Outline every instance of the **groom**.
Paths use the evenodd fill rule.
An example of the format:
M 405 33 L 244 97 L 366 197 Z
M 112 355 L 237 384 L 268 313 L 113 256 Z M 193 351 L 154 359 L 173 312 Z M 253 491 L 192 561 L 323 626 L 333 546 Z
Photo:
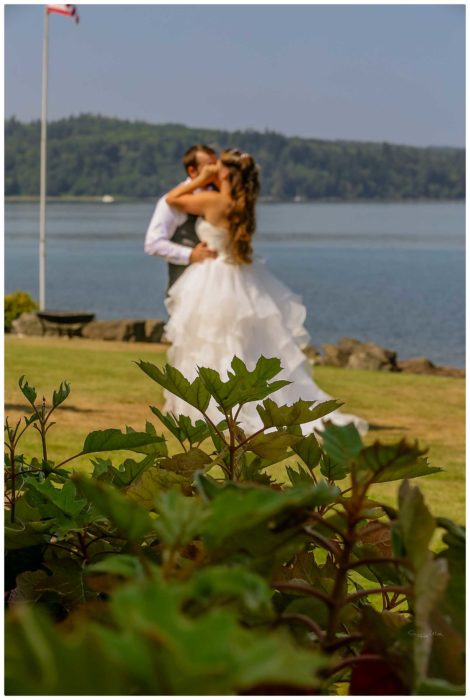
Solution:
M 197 216 L 181 212 L 169 206 L 163 196 L 158 201 L 146 234 L 144 249 L 147 254 L 160 256 L 168 262 L 169 270 L 168 290 L 185 270 L 187 265 L 204 261 L 208 258 L 215 258 L 217 253 L 208 249 L 207 244 L 199 241 L 195 228 Z M 186 170 L 188 179 L 194 179 L 205 165 L 217 163 L 216 151 L 204 144 L 196 144 L 189 148 L 183 156 L 183 164 Z

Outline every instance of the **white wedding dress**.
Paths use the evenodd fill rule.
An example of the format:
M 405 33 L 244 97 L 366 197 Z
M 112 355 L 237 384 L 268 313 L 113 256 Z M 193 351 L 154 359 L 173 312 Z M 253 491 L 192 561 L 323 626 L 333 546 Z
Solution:
M 169 290 L 166 305 L 170 317 L 164 331 L 170 344 L 168 362 L 180 370 L 187 379 L 192 380 L 197 376 L 197 366 L 209 367 L 218 371 L 225 380 L 234 354 L 243 360 L 249 370 L 253 370 L 259 356 L 280 358 L 283 370 L 275 379 L 288 379 L 291 383 L 269 396 L 279 405 L 291 404 L 299 399 L 322 402 L 332 398 L 318 387 L 312 379 L 312 370 L 301 348 L 309 342 L 309 336 L 304 326 L 306 311 L 301 299 L 268 271 L 264 263 L 255 259 L 252 264 L 232 264 L 227 253 L 228 232 L 214 226 L 203 219 L 198 219 L 196 229 L 198 238 L 219 254 L 217 258 L 190 265 Z M 304 434 L 322 429 L 324 420 L 339 425 L 354 423 L 362 435 L 368 431 L 366 420 L 337 410 L 302 427 Z M 165 390 L 165 411 L 178 415 L 188 415 L 194 420 L 202 418 L 199 411 Z M 262 425 L 255 403 L 246 405 L 240 415 L 240 425 L 247 433 L 257 431 Z M 207 411 L 212 420 L 219 422 L 224 417 L 212 403 Z

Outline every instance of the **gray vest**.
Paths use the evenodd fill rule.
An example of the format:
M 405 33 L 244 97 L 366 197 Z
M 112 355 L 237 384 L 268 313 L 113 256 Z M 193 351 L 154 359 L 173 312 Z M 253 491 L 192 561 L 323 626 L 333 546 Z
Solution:
M 195 215 L 188 214 L 185 222 L 178 227 L 171 238 L 172 242 L 192 248 L 193 248 L 200 242 L 195 229 L 195 225 L 198 217 Z M 180 265 L 169 263 L 169 279 L 168 290 L 183 273 L 186 269 L 186 265 Z

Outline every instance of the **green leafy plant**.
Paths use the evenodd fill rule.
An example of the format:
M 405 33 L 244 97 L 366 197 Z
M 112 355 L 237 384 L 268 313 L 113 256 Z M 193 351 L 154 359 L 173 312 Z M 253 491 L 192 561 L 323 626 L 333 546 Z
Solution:
M 13 427 L 6 423 L 6 487 L 7 691 L 12 694 L 222 694 L 338 694 L 346 683 L 349 694 L 464 694 L 464 628 L 463 617 L 465 533 L 461 526 L 430 514 L 418 487 L 408 481 L 440 470 L 428 464 L 424 450 L 409 442 L 364 445 L 354 425 L 339 428 L 327 422 L 321 435 L 302 435 L 302 425 L 327 414 L 339 404 L 301 402 L 279 407 L 268 397 L 285 382 L 276 378 L 281 368 L 278 360 L 261 357 L 252 372 L 236 357 L 226 381 L 209 368 L 200 368 L 193 383 L 167 364 L 162 371 L 150 363 L 137 363 L 150 378 L 201 411 L 201 420 L 164 415 L 154 406 L 151 411 L 180 444 L 180 451 L 170 456 L 165 439 L 149 421 L 143 431 L 97 430 L 86 437 L 80 455 L 93 454 L 91 476 L 67 469 L 78 455 L 55 465 L 48 445 L 51 416 L 70 394 L 67 382 L 54 392 L 51 404 L 38 404 L 36 390 L 22 378 L 19 385 L 33 412 Z M 370 498 L 370 490 L 376 482 L 400 481 L 396 509 Z M 261 428 L 248 436 L 237 423 L 242 407 L 256 401 Z M 20 439 L 27 429 L 39 430 L 42 456 L 29 459 L 19 452 Z M 269 467 L 284 462 L 288 484 L 274 482 Z M 437 528 L 444 532 L 442 552 L 434 553 L 429 545 Z M 115 465 L 109 455 L 116 450 L 130 450 L 134 455 Z M 220 422 L 208 417 L 209 403 L 219 406 Z
M 38 309 L 38 305 L 28 293 L 24 291 L 17 291 L 4 297 L 4 327 L 5 331 L 9 331 L 14 320 L 19 317 L 22 313 L 34 311 Z

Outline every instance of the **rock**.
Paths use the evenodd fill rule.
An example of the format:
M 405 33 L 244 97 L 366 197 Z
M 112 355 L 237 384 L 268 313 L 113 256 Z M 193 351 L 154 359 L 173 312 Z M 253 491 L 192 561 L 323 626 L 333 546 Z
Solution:
M 345 357 L 341 357 L 339 349 L 335 345 L 331 344 L 324 344 L 322 347 L 324 353 L 322 357 L 321 364 L 332 366 L 340 367 L 344 366 Z
M 343 337 L 338 341 L 337 345 L 341 352 L 349 355 L 350 354 L 365 344 L 356 339 L 348 337 Z
M 372 342 L 363 343 L 353 338 L 344 337 L 336 345 L 330 344 L 323 345 L 324 355 L 318 364 L 323 364 L 340 367 L 346 367 L 356 369 L 391 371 L 397 371 L 396 359 L 397 355 L 394 351 L 384 348 Z
M 434 373 L 439 376 L 443 376 L 457 378 L 466 378 L 466 370 L 462 368 L 458 368 L 447 366 L 437 366 Z
M 407 373 L 422 374 L 433 374 L 436 367 L 428 358 L 424 357 L 415 357 L 399 362 L 399 369 L 403 372 Z
M 368 342 L 354 347 L 348 359 L 346 366 L 350 368 L 359 369 L 387 371 L 397 371 L 397 356 L 396 352 L 384 348 L 372 342 Z
M 44 333 L 43 327 L 36 313 L 32 312 L 25 312 L 12 322 L 11 331 L 12 334 L 27 336 L 42 336 Z
M 122 320 L 113 320 L 93 321 L 85 325 L 82 330 L 82 337 L 93 339 L 121 341 L 142 342 L 146 341 L 146 320 L 126 319 Z
M 147 320 L 145 323 L 145 340 L 148 342 L 161 343 L 162 339 L 165 323 L 164 321 L 160 320 Z
M 320 362 L 322 358 L 319 352 L 315 346 L 309 344 L 302 348 L 302 350 L 306 356 L 308 361 L 312 366 Z
M 165 321 L 156 319 L 141 320 L 131 319 L 119 319 L 117 320 L 110 320 L 92 321 L 84 325 L 80 334 L 80 329 L 73 333 L 89 339 L 94 339 L 115 341 L 144 342 L 150 342 L 157 343 L 164 342 L 163 333 Z M 28 312 L 23 314 L 12 323 L 11 333 L 16 335 L 33 336 L 55 336 L 64 335 L 67 329 L 64 325 L 61 333 L 56 325 L 41 321 L 35 312 Z
M 384 365 L 380 358 L 370 354 L 366 351 L 360 350 L 350 356 L 346 365 L 347 368 L 364 370 L 377 371 L 389 368 Z
M 465 369 L 446 366 L 437 366 L 425 357 L 415 357 L 399 362 L 399 367 L 400 371 L 407 373 L 442 376 L 461 378 L 465 378 L 466 374 Z

